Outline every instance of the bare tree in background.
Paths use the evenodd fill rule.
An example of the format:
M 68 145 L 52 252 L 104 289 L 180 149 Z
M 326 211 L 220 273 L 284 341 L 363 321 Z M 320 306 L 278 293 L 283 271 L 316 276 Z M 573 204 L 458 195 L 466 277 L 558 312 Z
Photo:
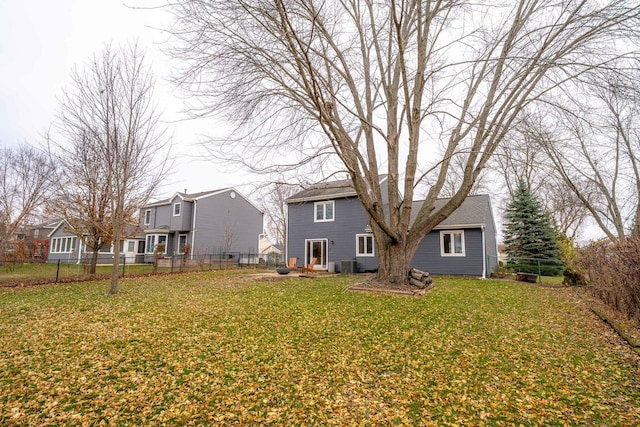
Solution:
M 518 123 L 526 106 L 548 101 L 564 84 L 594 66 L 616 67 L 618 40 L 634 36 L 640 5 L 614 0 L 595 2 L 561 0 L 501 2 L 489 1 L 396 1 L 382 2 L 339 0 L 227 0 L 221 1 L 177 0 L 167 4 L 176 18 L 170 30 L 177 44 L 171 53 L 185 62 L 177 81 L 199 99 L 197 114 L 216 114 L 238 125 L 229 136 L 211 147 L 219 158 L 238 163 L 260 172 L 280 172 L 291 167 L 302 173 L 319 171 L 318 163 L 335 157 L 347 172 L 371 223 L 378 250 L 379 279 L 391 282 L 405 282 L 413 255 L 423 237 L 461 205 L 509 129 Z M 434 207 L 457 160 L 465 167 L 450 200 L 437 211 Z M 379 175 L 388 174 L 388 194 L 382 196 Z M 413 199 L 425 199 L 419 212 L 413 212 Z M 429 184 L 426 193 L 415 192 L 425 182 Z
M 126 225 L 135 223 L 134 217 L 138 210 L 158 187 L 167 170 L 168 140 L 159 121 L 159 114 L 153 101 L 154 79 L 145 64 L 143 54 L 136 45 L 116 49 L 107 46 L 101 54 L 93 56 L 82 72 L 77 70 L 72 73 L 72 84 L 64 93 L 61 103 L 60 123 L 63 134 L 69 142 L 66 151 L 73 153 L 75 143 L 89 144 L 87 162 L 96 162 L 90 165 L 75 165 L 81 170 L 85 167 L 97 167 L 101 173 L 99 185 L 103 185 L 108 203 L 108 214 L 114 257 L 110 294 L 116 294 L 118 290 L 120 242 L 124 235 Z M 82 175 L 68 181 L 69 186 L 83 187 L 87 200 L 87 206 L 94 203 L 89 187 L 95 184 L 84 180 Z M 83 158 L 66 158 L 70 162 L 84 162 Z M 65 157 L 64 150 L 58 158 Z
M 228 254 L 230 253 L 236 238 L 236 227 L 230 223 L 226 222 L 223 228 L 222 239 L 223 248 L 225 253 Z
M 286 254 L 286 240 L 287 210 L 286 200 L 301 188 L 283 183 L 274 183 L 267 189 L 269 190 L 262 203 L 262 207 L 267 215 L 267 221 L 266 228 L 268 235 L 276 239 L 275 243 L 285 245 L 284 252 Z
M 74 129 L 66 135 L 66 144 L 54 144 L 49 138 L 49 151 L 52 158 L 52 162 L 58 166 L 55 170 L 55 177 L 57 197 L 53 200 L 49 210 L 63 217 L 69 227 L 69 231 L 77 236 L 79 247 L 82 241 L 92 253 L 88 273 L 93 276 L 96 272 L 97 261 L 100 249 L 112 243 L 113 229 L 113 224 L 110 198 L 111 190 L 108 185 L 107 176 L 104 171 L 104 158 L 99 149 L 99 143 L 93 140 L 94 135 L 90 132 Z
M 545 212 L 551 215 L 557 232 L 575 242 L 578 233 L 589 215 L 589 212 L 556 172 L 555 168 L 539 145 L 536 136 L 531 133 L 528 124 L 528 120 L 524 120 L 522 124 L 512 129 L 502 145 L 496 151 L 491 163 L 495 172 L 499 174 L 504 186 L 507 190 L 506 200 L 513 200 L 517 184 L 521 179 L 541 203 Z
M 11 238 L 18 229 L 35 213 L 41 208 L 45 200 L 49 197 L 52 186 L 52 167 L 45 152 L 28 145 L 20 145 L 13 147 L 5 147 L 0 150 L 0 253 L 4 253 Z
M 629 233 L 640 235 L 640 125 L 638 121 L 640 110 L 640 75 L 635 68 L 634 74 L 610 73 L 599 73 L 585 84 L 590 97 L 570 100 L 576 105 L 572 110 L 567 110 L 550 125 L 548 116 L 534 124 L 532 131 L 551 160 L 559 175 L 571 191 L 588 210 L 606 236 L 613 241 L 624 240 Z

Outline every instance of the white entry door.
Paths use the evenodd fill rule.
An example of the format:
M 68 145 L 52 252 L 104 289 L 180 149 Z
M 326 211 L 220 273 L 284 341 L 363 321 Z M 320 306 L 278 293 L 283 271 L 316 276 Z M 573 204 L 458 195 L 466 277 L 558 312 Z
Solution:
M 124 255 L 126 259 L 127 264 L 131 263 L 135 263 L 136 259 L 137 247 L 137 242 L 134 240 L 125 240 L 124 251 Z
M 305 265 L 310 264 L 312 258 L 316 258 L 316 263 L 314 268 L 316 269 L 327 270 L 327 257 L 328 259 L 327 247 L 328 239 L 310 239 L 306 240 L 305 251 Z

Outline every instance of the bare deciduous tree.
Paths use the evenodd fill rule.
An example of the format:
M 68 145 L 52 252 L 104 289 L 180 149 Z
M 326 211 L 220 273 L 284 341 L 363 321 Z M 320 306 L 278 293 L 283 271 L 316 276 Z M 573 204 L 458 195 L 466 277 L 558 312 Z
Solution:
M 82 241 L 92 252 L 89 268 L 89 275 L 95 274 L 99 251 L 105 244 L 110 244 L 113 233 L 111 217 L 110 190 L 107 185 L 107 179 L 103 169 L 103 159 L 90 133 L 74 130 L 78 134 L 70 133 L 66 134 L 66 144 L 55 144 L 49 139 L 49 151 L 53 163 L 59 166 L 55 171 L 56 192 L 57 196 L 52 202 L 49 210 L 63 216 L 69 227 L 69 231 L 77 235 L 79 247 Z
M 571 99 L 575 106 L 572 110 L 564 110 L 564 114 L 551 124 L 548 116 L 534 125 L 532 130 L 562 179 L 571 191 L 588 210 L 606 236 L 613 241 L 624 240 L 628 233 L 640 234 L 640 126 L 637 121 L 640 109 L 640 77 L 637 72 L 631 75 L 620 73 L 599 73 L 588 80 L 585 86 L 591 95 L 579 100 Z
M 222 231 L 221 241 L 224 252 L 228 256 L 230 253 L 237 236 L 236 226 L 235 222 L 233 222 L 228 218 L 224 225 Z
M 212 149 L 218 156 L 261 172 L 280 171 L 287 166 L 315 171 L 318 163 L 335 157 L 347 172 L 370 221 L 378 249 L 379 279 L 394 282 L 405 282 L 414 253 L 425 235 L 461 205 L 509 129 L 519 122 L 523 109 L 536 102 L 544 102 L 567 81 L 595 66 L 612 63 L 618 57 L 616 41 L 632 34 L 640 6 L 617 0 L 594 2 L 566 0 L 500 2 L 488 1 L 395 1 L 383 2 L 336 0 L 229 0 L 221 1 L 177 0 L 168 4 L 176 18 L 170 31 L 177 43 L 171 53 L 185 62 L 177 81 L 200 98 L 199 114 L 217 114 L 238 125 L 231 136 Z M 437 211 L 434 207 L 455 164 L 463 164 L 463 172 L 450 200 Z M 379 174 L 388 174 L 388 194 L 382 195 Z M 418 212 L 414 212 L 414 198 L 425 200 Z M 428 192 L 416 192 L 426 181 Z
M 273 183 L 268 189 L 268 193 L 262 203 L 262 207 L 267 215 L 267 221 L 266 228 L 268 235 L 273 236 L 278 244 L 286 245 L 287 207 L 286 200 L 300 189 L 295 186 L 279 182 L 280 183 Z M 286 254 L 286 246 L 285 251 Z
M 134 223 L 134 215 L 158 187 L 167 170 L 168 140 L 159 121 L 159 115 L 153 100 L 154 79 L 144 63 L 144 56 L 136 45 L 115 50 L 107 46 L 102 53 L 93 57 L 83 71 L 73 71 L 72 84 L 64 93 L 61 103 L 60 124 L 63 134 L 69 142 L 56 158 L 73 166 L 63 189 L 63 196 L 77 197 L 76 214 L 88 214 L 85 218 L 92 217 L 83 227 L 101 226 L 102 232 L 110 232 L 109 240 L 113 242 L 114 256 L 110 293 L 115 295 L 118 291 L 120 242 L 124 235 L 126 225 Z M 105 222 L 99 225 L 94 222 L 104 217 Z
M 0 151 L 0 253 L 4 253 L 11 238 L 19 227 L 23 225 L 36 211 L 42 207 L 44 201 L 49 197 L 52 186 L 52 167 L 45 152 L 28 145 L 21 145 L 14 147 L 3 147 Z
M 492 161 L 495 170 L 503 181 L 508 194 L 506 199 L 510 200 L 514 199 L 515 185 L 522 180 L 534 195 L 542 202 L 545 212 L 551 215 L 557 232 L 573 241 L 575 240 L 589 213 L 588 211 L 558 175 L 545 153 L 540 147 L 536 138 L 529 130 L 529 120 L 524 120 L 522 124 L 513 128 L 501 146 L 497 149 Z

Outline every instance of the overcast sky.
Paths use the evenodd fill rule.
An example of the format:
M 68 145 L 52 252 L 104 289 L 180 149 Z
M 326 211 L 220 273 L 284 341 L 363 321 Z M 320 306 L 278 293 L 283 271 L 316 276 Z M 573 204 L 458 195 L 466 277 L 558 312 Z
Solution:
M 162 193 L 172 193 L 187 189 L 190 193 L 243 184 L 237 176 L 221 173 L 219 166 L 192 157 L 198 150 L 197 144 L 203 133 L 215 132 L 216 124 L 209 122 L 180 121 L 185 117 L 180 113 L 183 107 L 175 89 L 167 80 L 170 74 L 170 62 L 160 50 L 160 46 L 166 37 L 158 29 L 167 24 L 169 17 L 165 11 L 132 9 L 126 5 L 149 6 L 160 3 L 156 1 L 132 0 L 124 3 L 117 0 L 0 0 L 0 147 L 25 142 L 36 145 L 42 141 L 42 134 L 52 125 L 58 110 L 58 100 L 64 87 L 69 84 L 69 75 L 74 66 L 81 68 L 92 55 L 101 51 L 107 43 L 119 44 L 138 41 L 145 51 L 157 81 L 156 92 L 158 103 L 164 111 L 163 117 L 169 124 L 170 132 L 174 134 L 175 154 L 178 162 L 175 173 L 168 181 Z

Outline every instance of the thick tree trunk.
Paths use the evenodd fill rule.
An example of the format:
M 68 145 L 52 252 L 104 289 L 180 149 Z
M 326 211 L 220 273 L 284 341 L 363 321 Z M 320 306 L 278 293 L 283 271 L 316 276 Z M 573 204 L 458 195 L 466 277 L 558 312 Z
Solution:
M 405 241 L 401 242 L 378 245 L 378 280 L 392 284 L 399 284 L 408 283 L 408 274 L 411 268 L 411 262 L 417 249 L 417 245 L 410 245 Z

